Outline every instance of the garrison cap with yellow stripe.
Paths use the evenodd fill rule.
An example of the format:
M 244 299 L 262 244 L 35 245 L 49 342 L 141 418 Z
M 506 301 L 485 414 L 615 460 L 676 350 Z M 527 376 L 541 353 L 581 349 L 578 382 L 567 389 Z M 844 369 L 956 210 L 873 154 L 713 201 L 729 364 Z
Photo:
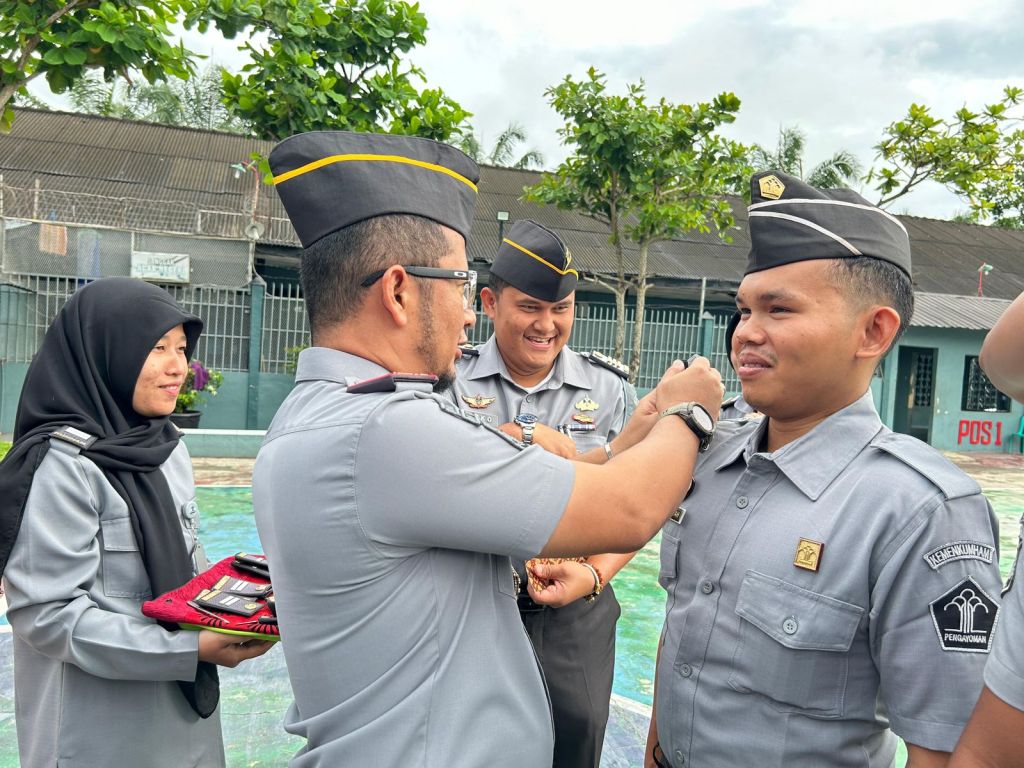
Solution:
M 559 301 L 575 290 L 578 282 L 578 272 L 570 267 L 571 254 L 557 235 L 532 220 L 524 219 L 513 223 L 499 247 L 491 268 L 491 273 L 530 296 L 543 301 Z
M 300 133 L 278 143 L 270 153 L 269 162 L 277 191 L 303 246 L 308 247 L 330 233 L 367 219 L 388 214 L 401 214 L 421 216 L 453 229 L 468 239 L 476 200 L 479 168 L 471 158 L 451 146 L 420 137 L 334 131 Z
M 753 175 L 751 180 L 752 202 L 748 209 L 751 246 L 746 274 L 795 262 L 815 259 L 870 258 L 886 261 L 911 275 L 911 253 L 908 235 L 902 223 L 894 216 L 873 205 L 856 193 L 847 189 L 820 190 L 780 171 L 767 171 Z

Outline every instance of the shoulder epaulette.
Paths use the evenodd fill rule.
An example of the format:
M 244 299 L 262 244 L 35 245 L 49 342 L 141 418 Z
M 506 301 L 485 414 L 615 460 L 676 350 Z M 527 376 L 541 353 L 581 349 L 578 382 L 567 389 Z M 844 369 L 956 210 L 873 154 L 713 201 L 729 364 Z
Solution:
M 629 376 L 629 367 L 622 362 L 604 354 L 596 350 L 582 356 L 593 364 L 610 370 L 626 380 Z
M 431 391 L 438 380 L 437 376 L 430 374 L 412 374 L 394 372 L 348 385 L 346 391 L 354 394 L 377 393 L 385 393 L 394 392 L 400 389 L 409 389 L 425 391 Z
M 71 444 L 83 450 L 87 449 L 97 441 L 98 437 L 89 434 L 72 426 L 65 425 L 50 433 L 50 438 L 56 438 Z
M 464 346 L 460 346 L 459 348 L 463 357 L 477 357 L 480 355 L 480 351 L 475 347 L 471 345 L 466 345 Z
M 926 478 L 941 491 L 948 500 L 973 495 L 980 492 L 980 487 L 976 481 L 953 464 L 932 447 L 915 438 L 897 433 L 888 433 L 878 437 L 871 442 L 873 446 L 887 453 L 913 469 Z

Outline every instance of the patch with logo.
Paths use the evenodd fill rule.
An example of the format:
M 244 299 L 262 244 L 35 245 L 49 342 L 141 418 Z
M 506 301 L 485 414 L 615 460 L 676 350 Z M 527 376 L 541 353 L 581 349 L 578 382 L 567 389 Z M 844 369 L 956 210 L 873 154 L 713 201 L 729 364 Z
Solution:
M 773 174 L 760 178 L 759 181 L 759 190 L 762 197 L 772 200 L 776 200 L 780 198 L 785 190 L 785 186 L 779 178 Z
M 948 591 L 930 603 L 930 612 L 943 650 L 948 651 L 987 653 L 990 649 L 998 614 L 998 605 L 972 577 L 968 577 Z
M 937 570 L 942 566 L 951 562 L 968 559 L 981 561 L 987 563 L 992 563 L 995 555 L 995 548 L 990 545 L 972 541 L 956 541 L 944 545 L 930 551 L 923 555 L 924 559 L 932 569 Z

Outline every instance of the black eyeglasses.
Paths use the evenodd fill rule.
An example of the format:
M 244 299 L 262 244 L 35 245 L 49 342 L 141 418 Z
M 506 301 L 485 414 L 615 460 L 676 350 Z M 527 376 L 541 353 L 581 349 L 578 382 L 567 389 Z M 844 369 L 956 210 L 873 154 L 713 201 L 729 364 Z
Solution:
M 455 270 L 440 268 L 402 265 L 404 270 L 409 274 L 418 277 L 429 279 L 447 279 L 464 281 L 463 288 L 463 301 L 465 309 L 471 307 L 475 298 L 477 279 L 477 272 L 470 270 Z M 368 287 L 380 279 L 390 267 L 376 271 L 369 275 L 361 281 L 360 286 Z

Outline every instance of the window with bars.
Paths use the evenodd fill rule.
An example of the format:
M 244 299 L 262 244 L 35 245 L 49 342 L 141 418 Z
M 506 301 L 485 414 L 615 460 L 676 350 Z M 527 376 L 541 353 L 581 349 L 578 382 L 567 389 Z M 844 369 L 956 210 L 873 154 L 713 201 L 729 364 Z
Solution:
M 979 365 L 979 357 L 966 355 L 965 359 L 962 398 L 962 411 L 1010 412 L 1010 398 L 995 388 Z

